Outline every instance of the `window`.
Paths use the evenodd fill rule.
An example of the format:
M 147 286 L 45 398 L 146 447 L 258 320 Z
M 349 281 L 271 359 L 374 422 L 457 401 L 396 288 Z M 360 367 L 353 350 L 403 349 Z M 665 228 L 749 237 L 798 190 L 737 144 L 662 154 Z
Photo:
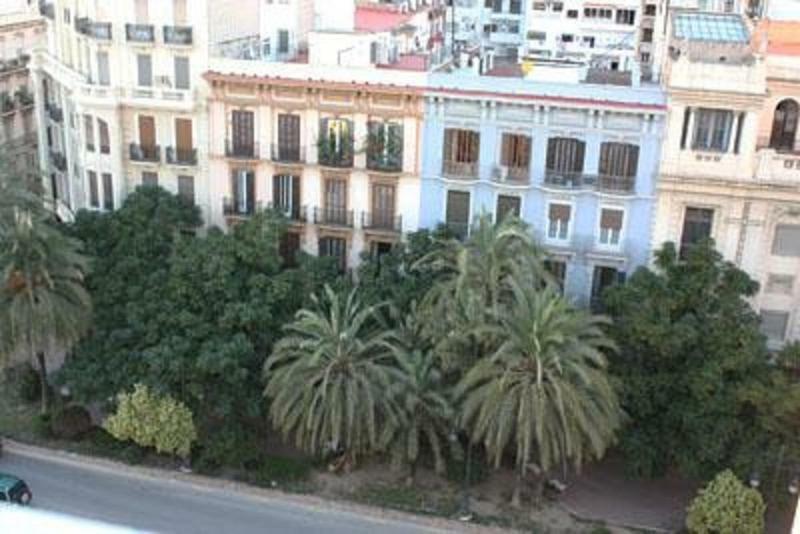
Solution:
M 562 34 L 560 40 L 565 43 L 570 43 L 574 41 L 574 36 L 571 34 Z
M 501 165 L 505 167 L 520 169 L 528 169 L 530 161 L 531 149 L 531 139 L 529 136 L 516 134 L 503 134 L 501 148 Z
M 612 19 L 612 10 L 607 8 L 584 8 L 584 17 L 591 18 Z
M 636 11 L 631 9 L 618 9 L 616 15 L 616 24 L 632 25 L 636 24 L 635 23 L 636 15 Z
M 301 239 L 299 234 L 294 232 L 286 232 L 281 236 L 279 244 L 279 253 L 284 263 L 284 267 L 292 267 L 296 266 L 297 260 L 297 253 L 299 252 L 300 248 Z
M 644 28 L 642 31 L 642 35 L 641 40 L 645 43 L 649 43 L 653 42 L 653 29 L 651 28 Z
M 295 220 L 299 218 L 300 202 L 300 180 L 299 176 L 285 175 L 275 175 L 273 178 L 273 204 L 274 208 L 283 213 L 290 219 Z
M 691 118 L 692 112 L 692 108 L 688 107 L 684 109 L 682 130 L 681 136 L 680 147 L 683 151 L 686 147 L 688 136 L 689 126 Z
M 277 156 L 280 161 L 286 161 L 295 162 L 300 160 L 300 117 L 296 115 L 282 114 L 278 116 L 278 151 Z
M 762 310 L 760 314 L 761 320 L 761 332 L 767 337 L 770 342 L 779 343 L 785 341 L 789 318 L 789 312 Z
M 521 197 L 510 195 L 498 195 L 497 199 L 496 214 L 496 221 L 498 222 L 503 221 L 506 217 L 511 216 L 519 218 L 521 214 Z
M 346 256 L 347 252 L 347 243 L 344 238 L 332 237 L 323 237 L 319 239 L 319 255 L 323 257 L 331 257 L 336 259 L 340 271 L 344 271 L 346 268 L 347 260 Z
M 391 122 L 371 121 L 368 124 L 368 148 L 367 161 L 369 169 L 398 171 L 402 169 L 403 150 L 403 125 Z
M 780 224 L 776 226 L 775 231 L 772 248 L 772 254 L 776 256 L 793 257 L 800 257 L 800 225 L 794 225 Z
M 577 19 L 579 14 L 578 10 L 567 10 L 567 18 Z
M 566 277 L 566 269 L 567 265 L 566 262 L 557 260 L 544 260 L 544 269 L 551 274 L 560 289 L 563 291 Z
M 695 150 L 700 150 L 722 152 L 727 152 L 732 129 L 733 115 L 733 111 L 700 108 L 695 111 L 695 120 L 693 141 L 692 148 Z
M 94 118 L 90 115 L 84 115 L 84 129 L 86 150 L 94 153 L 95 149 L 94 124 Z
M 88 170 L 87 173 L 88 186 L 89 194 L 89 205 L 93 208 L 99 208 L 100 206 L 97 175 L 95 171 Z
M 689 247 L 703 240 L 711 237 L 714 210 L 705 208 L 687 207 L 685 211 L 683 227 L 681 238 L 681 256 L 685 257 Z
M 233 110 L 231 116 L 231 125 L 232 145 L 228 149 L 231 155 L 242 157 L 254 157 L 255 145 L 254 139 L 255 131 L 254 122 L 255 116 L 254 112 L 245 110 Z
M 142 174 L 142 185 L 147 186 L 158 186 L 158 174 L 154 172 L 144 171 Z
M 155 123 L 154 117 L 141 115 L 138 117 L 139 137 L 141 154 L 144 159 L 151 160 L 157 158 L 157 149 Z
M 394 244 L 390 242 L 380 241 L 372 241 L 370 247 L 370 253 L 372 257 L 376 258 L 380 258 L 383 256 L 392 252 Z
M 106 86 L 110 86 L 110 81 L 109 58 L 108 53 L 103 51 L 97 51 L 98 85 Z
M 546 10 L 546 3 L 544 2 L 533 2 L 532 7 L 533 11 L 542 11 Z
M 348 211 L 348 184 L 346 179 L 336 178 L 328 178 L 324 180 L 323 207 L 322 221 L 328 223 L 344 225 L 350 226 L 350 214 Z
M 447 201 L 445 218 L 448 229 L 460 238 L 466 238 L 468 231 L 470 207 L 470 192 L 450 190 L 447 194 Z
M 389 230 L 395 230 L 395 187 L 393 184 L 381 183 L 374 183 L 371 189 L 371 207 L 372 211 L 370 223 L 371 227 Z
M 529 31 L 527 35 L 527 36 L 529 40 L 541 41 L 545 41 L 547 36 L 546 32 L 538 31 Z
M 195 197 L 194 180 L 193 176 L 180 175 L 178 178 L 178 196 L 187 203 L 193 205 L 195 204 Z
M 610 209 L 604 208 L 601 210 L 599 242 L 601 245 L 612 246 L 618 246 L 620 243 L 620 239 L 623 223 L 624 211 L 617 209 Z
M 522 4 L 522 0 L 510 0 L 509 9 L 509 13 L 514 14 L 521 14 L 522 10 L 521 8 Z
M 551 8 L 553 12 L 562 12 L 564 7 L 564 3 L 560 1 L 556 1 L 551 4 Z
M 577 139 L 556 137 L 548 139 L 548 146 L 546 167 L 546 171 L 550 174 L 556 174 L 562 176 L 569 176 L 582 174 L 584 165 L 585 143 Z
M 480 137 L 479 133 L 471 130 L 453 129 L 445 129 L 444 150 L 444 174 L 450 174 L 472 176 L 477 175 L 477 164 L 479 159 Z
M 277 50 L 279 54 L 285 54 L 289 53 L 289 34 L 288 30 L 278 30 L 278 48 Z
M 253 214 L 255 210 L 255 175 L 254 171 L 247 169 L 234 169 L 232 179 L 233 209 L 235 214 Z
M 152 59 L 150 55 L 142 54 L 137 54 L 138 80 L 138 85 L 141 87 L 151 87 L 153 82 L 152 77 Z
M 606 142 L 601 144 L 601 149 L 599 167 L 599 175 L 604 176 L 626 178 L 635 178 L 638 169 L 639 147 L 636 145 L 624 143 Z
M 775 110 L 769 147 L 779 151 L 792 151 L 794 150 L 798 124 L 798 105 L 795 100 L 787 99 L 780 102 Z
M 100 150 L 101 154 L 110 154 L 110 137 L 108 123 L 101 119 L 98 119 L 99 140 Z
M 651 62 L 651 54 L 648 52 L 642 52 L 640 55 L 640 60 L 641 62 L 646 64 Z
M 581 40 L 584 45 L 590 48 L 594 48 L 595 44 L 595 37 L 591 36 L 583 36 Z
M 647 16 L 655 16 L 657 7 L 655 4 L 647 4 L 645 7 L 645 13 L 643 13 Z
M 548 214 L 548 238 L 553 240 L 566 241 L 569 237 L 569 230 L 572 206 L 565 204 L 553 203 L 549 205 Z
M 193 136 L 192 119 L 176 118 L 175 123 L 176 149 L 176 162 L 191 162 L 194 158 Z
M 791 295 L 794 290 L 794 276 L 788 275 L 770 274 L 766 283 L 765 292 L 771 294 Z
M 320 134 L 318 146 L 318 155 L 320 163 L 331 166 L 342 167 L 350 167 L 353 163 L 353 125 L 351 120 L 336 118 L 320 120 Z
M 592 286 L 592 291 L 591 295 L 594 306 L 597 306 L 598 302 L 602 297 L 606 289 L 616 284 L 624 281 L 625 275 L 616 268 L 608 266 L 599 266 L 594 266 Z
M 181 90 L 186 90 L 190 89 L 190 63 L 188 57 L 174 57 L 175 88 Z
M 108 211 L 114 210 L 114 200 L 113 181 L 111 173 L 102 173 L 103 189 L 103 208 Z

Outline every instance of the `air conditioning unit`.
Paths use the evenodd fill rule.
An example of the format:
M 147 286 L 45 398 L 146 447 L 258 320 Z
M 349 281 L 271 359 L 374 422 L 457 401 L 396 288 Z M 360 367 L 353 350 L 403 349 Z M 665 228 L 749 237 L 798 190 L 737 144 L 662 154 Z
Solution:
M 168 76 L 160 76 L 156 77 L 156 83 L 161 87 L 172 88 L 172 81 L 170 77 Z

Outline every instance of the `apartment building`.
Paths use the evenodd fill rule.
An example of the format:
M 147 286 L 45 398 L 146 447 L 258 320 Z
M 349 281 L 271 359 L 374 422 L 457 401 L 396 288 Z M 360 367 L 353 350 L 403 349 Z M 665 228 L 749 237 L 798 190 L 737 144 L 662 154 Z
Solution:
M 528 17 L 527 18 L 528 2 L 523 0 L 453 0 L 450 6 L 448 16 L 450 45 L 456 49 L 466 49 L 479 48 L 484 52 L 489 52 L 499 57 L 514 61 L 525 54 Z
M 207 176 L 207 140 L 204 89 L 197 81 L 207 68 L 208 48 L 208 19 L 205 2 L 182 0 L 130 0 L 110 2 L 99 0 L 55 0 L 39 4 L 47 25 L 47 44 L 34 53 L 31 65 L 37 103 L 37 121 L 39 125 L 39 160 L 48 177 L 46 188 L 59 207 L 59 215 L 68 219 L 76 209 L 110 210 L 119 206 L 127 194 L 141 184 L 158 184 L 198 204 L 205 212 L 209 207 Z
M 762 316 L 763 329 L 773 347 L 800 336 L 798 320 L 800 257 L 800 160 L 797 149 L 798 96 L 800 92 L 800 23 L 781 24 L 765 21 L 753 30 L 741 15 L 697 12 L 676 12 L 669 21 L 671 53 L 663 75 L 669 95 L 670 115 L 664 144 L 660 179 L 657 223 L 654 232 L 654 247 L 668 240 L 678 243 L 683 251 L 702 238 L 713 238 L 722 254 L 760 282 L 760 291 L 752 303 Z
M 512 213 L 529 223 L 535 236 L 551 254 L 548 265 L 568 295 L 584 305 L 600 295 L 604 288 L 621 280 L 636 267 L 648 264 L 662 128 L 666 116 L 665 96 L 657 85 L 635 88 L 584 83 L 550 83 L 542 72 L 538 78 L 479 76 L 471 74 L 431 74 L 426 95 L 425 126 L 420 213 L 422 227 L 433 227 L 443 223 L 458 235 L 467 235 L 476 216 L 489 213 L 496 221 Z
M 28 70 L 32 50 L 44 41 L 44 24 L 37 11 L 29 6 L 25 0 L 19 0 L 15 2 L 8 2 L 0 6 L 0 121 L 2 125 L 0 132 L 0 144 L 3 148 L 2 155 L 6 163 L 21 172 L 35 172 L 38 165 L 36 126 L 34 108 L 33 93 Z

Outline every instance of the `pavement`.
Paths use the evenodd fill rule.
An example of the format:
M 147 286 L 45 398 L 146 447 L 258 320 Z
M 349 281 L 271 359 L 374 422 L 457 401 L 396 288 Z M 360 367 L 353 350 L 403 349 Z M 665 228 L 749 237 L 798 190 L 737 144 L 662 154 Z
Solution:
M 277 491 L 262 490 L 202 477 L 136 467 L 16 444 L 7 443 L 0 463 L 0 471 L 21 477 L 28 483 L 34 495 L 33 508 L 150 532 L 168 533 L 217 534 L 279 533 L 372 534 L 421 534 L 458 531 L 485 532 L 490 530 L 443 520 L 433 520 L 361 506 L 340 505 L 312 497 L 282 495 Z

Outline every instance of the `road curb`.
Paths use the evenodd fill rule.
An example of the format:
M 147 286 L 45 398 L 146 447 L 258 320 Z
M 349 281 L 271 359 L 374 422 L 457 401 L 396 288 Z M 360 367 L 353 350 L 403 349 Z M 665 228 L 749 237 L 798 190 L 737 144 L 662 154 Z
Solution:
M 384 523 L 404 523 L 427 529 L 433 532 L 467 532 L 481 534 L 506 533 L 510 530 L 458 522 L 444 518 L 433 518 L 393 510 L 337 500 L 330 500 L 311 495 L 295 495 L 276 490 L 261 488 L 239 482 L 189 473 L 185 473 L 152 467 L 134 466 L 108 459 L 89 456 L 76 453 L 30 445 L 4 438 L 3 443 L 4 452 L 44 461 L 60 463 L 74 467 L 89 469 L 119 476 L 123 475 L 142 480 L 166 482 L 185 485 L 200 491 L 227 491 L 258 501 L 329 512 L 354 515 Z

